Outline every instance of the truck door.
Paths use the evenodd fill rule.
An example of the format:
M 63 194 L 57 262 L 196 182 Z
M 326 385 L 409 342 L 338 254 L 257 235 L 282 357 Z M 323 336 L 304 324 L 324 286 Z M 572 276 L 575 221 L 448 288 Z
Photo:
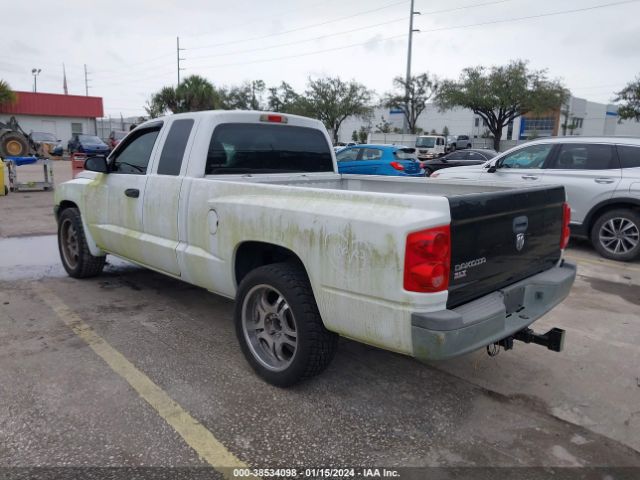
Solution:
M 159 123 L 138 129 L 130 134 L 127 138 L 113 153 L 109 158 L 110 172 L 99 177 L 87 187 L 85 201 L 86 210 L 83 214 L 98 246 L 107 251 L 115 253 L 140 263 L 146 263 L 143 255 L 145 247 L 142 237 L 143 231 L 143 201 L 147 178 L 147 169 L 155 153 L 156 140 L 163 123 Z
M 143 224 L 145 236 L 145 264 L 170 274 L 177 276 L 181 274 L 177 259 L 176 249 L 179 242 L 178 217 L 181 187 L 191 144 L 190 139 L 194 130 L 194 119 L 176 119 L 168 127 L 166 137 L 161 142 L 159 159 L 149 175 L 143 203 Z

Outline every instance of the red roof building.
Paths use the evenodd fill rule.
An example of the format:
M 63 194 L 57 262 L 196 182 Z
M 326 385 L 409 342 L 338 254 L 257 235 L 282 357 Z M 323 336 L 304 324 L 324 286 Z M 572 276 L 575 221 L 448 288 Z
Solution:
M 6 123 L 13 115 L 25 132 L 44 132 L 53 134 L 65 144 L 74 136 L 80 134 L 97 135 L 97 118 L 104 117 L 103 99 L 98 97 L 17 91 L 15 103 L 0 105 L 0 122 Z
M 0 106 L 0 114 L 45 116 L 68 117 L 101 118 L 104 114 L 102 97 L 97 97 L 43 93 L 39 93 L 16 91 L 16 102 Z

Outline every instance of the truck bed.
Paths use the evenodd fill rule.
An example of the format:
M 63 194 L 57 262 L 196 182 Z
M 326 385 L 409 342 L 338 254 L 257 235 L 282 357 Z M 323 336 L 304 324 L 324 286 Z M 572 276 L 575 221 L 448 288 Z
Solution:
M 447 180 L 383 176 L 341 175 L 316 175 L 302 176 L 297 179 L 281 180 L 279 176 L 258 178 L 254 177 L 242 177 L 242 179 L 253 182 L 296 187 L 357 192 L 383 193 L 395 195 L 429 195 L 449 197 L 457 195 L 503 191 L 521 189 L 511 183 L 489 182 L 479 182 L 472 180 Z M 228 180 L 239 181 L 238 176 Z
M 451 236 L 451 268 L 447 308 L 453 308 L 553 267 L 561 258 L 560 242 L 562 213 L 566 195 L 562 186 L 534 186 L 525 188 L 511 184 L 470 181 L 383 177 L 366 176 L 332 175 L 324 177 L 311 176 L 293 180 L 261 179 L 261 183 L 318 190 L 349 192 L 356 196 L 374 194 L 369 201 L 385 203 L 386 197 L 398 199 L 405 195 L 421 197 L 408 202 L 415 206 L 424 205 L 424 196 L 434 196 L 433 204 L 444 197 L 449 204 Z M 421 211 L 417 210 L 415 215 L 419 221 Z

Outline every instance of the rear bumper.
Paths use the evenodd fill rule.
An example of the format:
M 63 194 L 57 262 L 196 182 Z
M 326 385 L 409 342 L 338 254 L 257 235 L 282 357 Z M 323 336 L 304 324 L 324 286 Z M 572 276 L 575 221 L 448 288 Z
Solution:
M 413 313 L 411 319 L 411 333 L 413 349 L 413 356 L 421 360 L 434 360 L 445 359 L 461 355 L 494 343 L 528 326 L 545 314 L 568 296 L 576 275 L 576 265 L 563 261 L 560 265 L 499 290 L 454 309 L 427 313 Z

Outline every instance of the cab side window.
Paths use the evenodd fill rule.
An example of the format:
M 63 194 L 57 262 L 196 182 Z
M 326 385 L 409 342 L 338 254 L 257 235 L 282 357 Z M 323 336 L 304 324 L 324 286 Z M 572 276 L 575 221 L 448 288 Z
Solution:
M 555 160 L 549 168 L 556 169 L 581 170 L 601 170 L 615 168 L 620 168 L 616 159 L 613 146 L 604 144 L 577 144 L 572 143 L 561 145 Z
M 110 171 L 114 173 L 129 174 L 146 174 L 147 168 L 151 154 L 160 130 L 161 126 L 145 128 L 139 130 L 127 137 L 126 142 L 115 151 L 111 161 Z
M 553 148 L 554 144 L 540 144 L 526 147 L 523 148 L 506 156 L 500 163 L 501 168 L 510 168 L 527 169 L 542 168 L 544 164 Z
M 163 147 L 157 170 L 158 175 L 170 175 L 175 176 L 179 175 L 186 147 L 194 122 L 192 119 L 183 119 L 181 120 L 175 120 L 171 126 Z

